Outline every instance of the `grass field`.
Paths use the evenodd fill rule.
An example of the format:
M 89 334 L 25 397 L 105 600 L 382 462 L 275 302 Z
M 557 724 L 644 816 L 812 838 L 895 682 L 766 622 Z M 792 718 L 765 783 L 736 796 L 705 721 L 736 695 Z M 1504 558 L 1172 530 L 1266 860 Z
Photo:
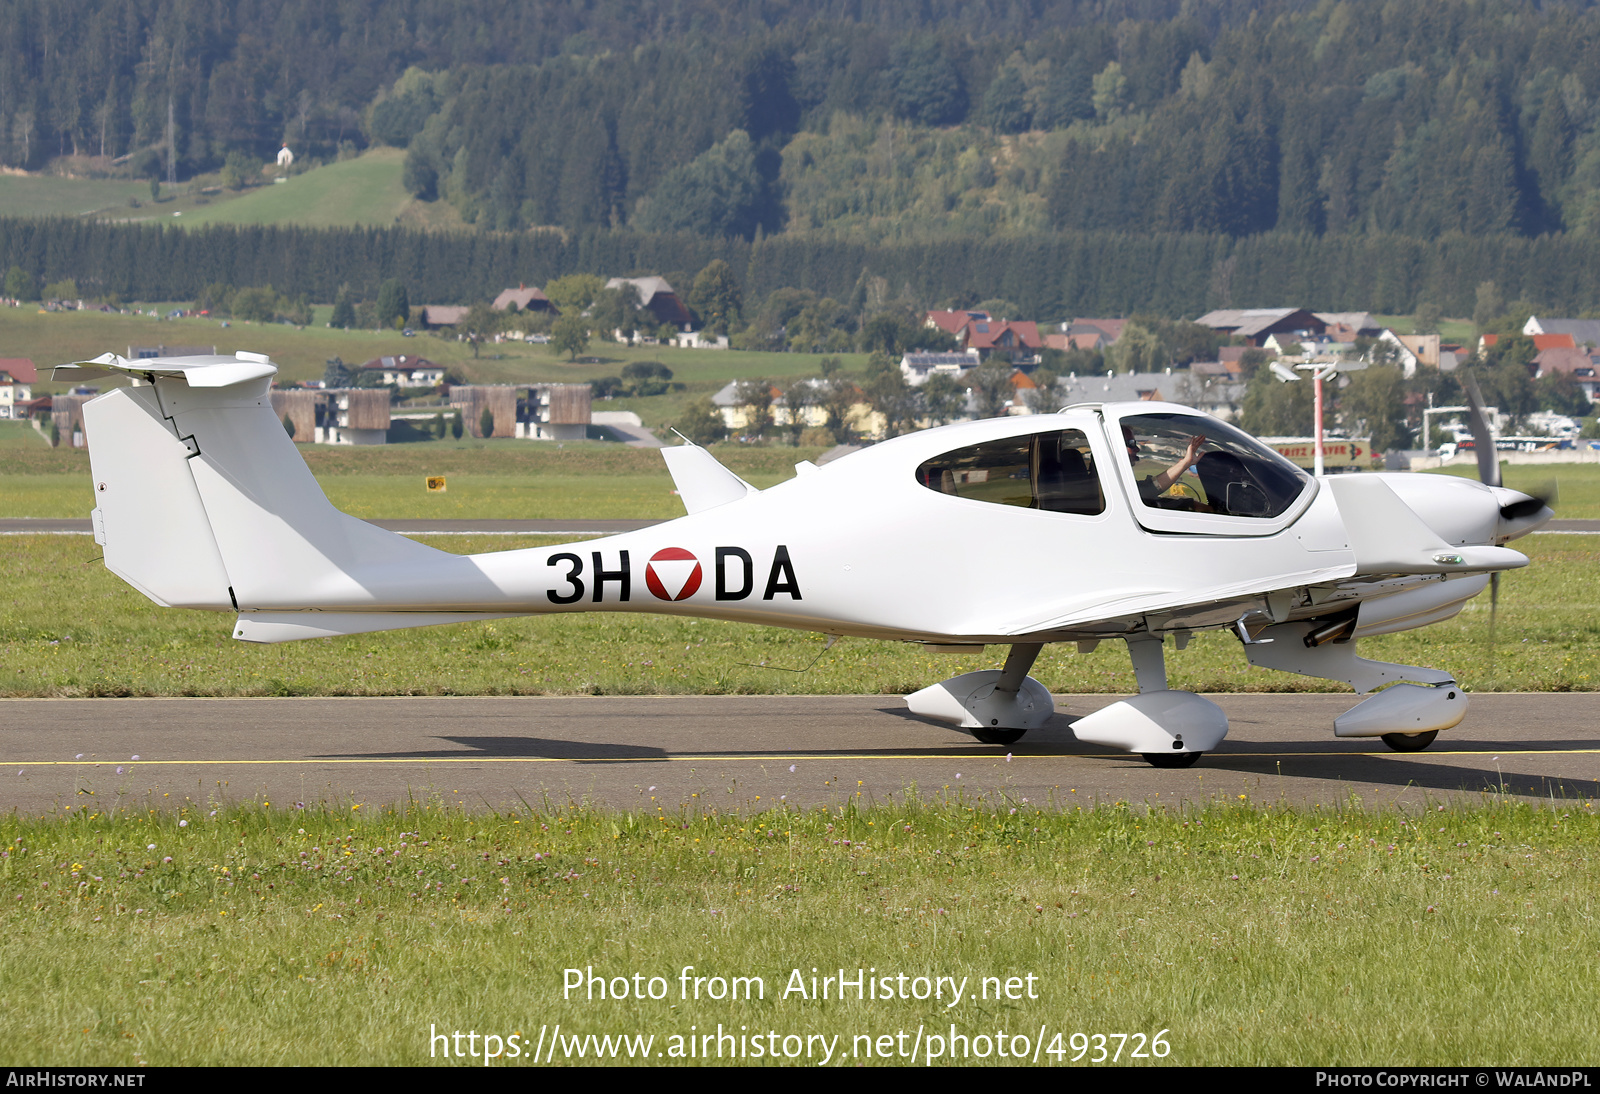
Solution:
M 392 226 L 413 200 L 400 183 L 405 151 L 383 147 L 351 160 L 334 163 L 288 178 L 286 182 L 255 187 L 236 198 L 187 211 L 181 221 L 186 227 L 210 224 L 268 224 L 291 223 L 313 227 Z
M 232 641 L 229 615 L 158 608 L 105 569 L 89 536 L 16 536 L 3 540 L 8 564 L 7 590 L 0 598 L 0 696 L 530 694 L 904 694 L 963 671 L 1000 666 L 1005 650 L 997 646 L 978 656 L 934 655 L 917 645 L 852 639 L 842 641 L 803 673 L 822 650 L 822 635 L 655 615 L 603 613 L 505 620 L 264 646 Z M 1487 597 L 1474 601 L 1457 619 L 1414 631 L 1362 641 L 1363 656 L 1447 668 L 1471 691 L 1600 690 L 1600 545 L 1594 537 L 1540 536 L 1518 541 L 1534 564 L 1504 580 L 1495 647 L 1489 646 Z M 1347 691 L 1343 684 L 1251 668 L 1231 635 L 1207 632 L 1167 659 L 1173 687 L 1197 691 Z M 1056 693 L 1127 693 L 1137 689 L 1121 643 L 1108 643 L 1087 657 L 1070 646 L 1048 646 L 1032 674 Z M 424 539 L 441 549 L 468 553 L 557 542 L 551 537 L 465 537 Z
M 99 179 L 69 178 L 44 174 L 25 175 L 5 173 L 0 175 L 0 216 L 13 217 L 85 215 L 104 210 L 119 210 L 117 216 L 135 216 L 140 212 L 127 205 L 130 197 L 148 204 L 150 194 L 148 181 L 140 179 Z
M 1458 344 L 1471 348 L 1476 345 L 1478 333 L 1475 325 L 1470 318 L 1441 318 L 1438 325 L 1438 331 L 1442 342 Z M 1410 334 L 1415 332 L 1415 317 L 1410 315 L 1374 315 L 1373 318 L 1381 325 L 1392 329 L 1399 334 Z
M 1047 1064 L 1120 1057 L 1121 1065 L 1580 1064 L 1591 1058 L 1600 969 L 1594 842 L 1600 832 L 1587 802 L 1368 813 L 1355 798 L 1338 810 L 1296 811 L 1240 800 L 1175 812 L 931 794 L 891 808 L 862 802 L 805 812 L 737 796 L 731 809 L 660 807 L 644 790 L 633 813 L 543 806 L 515 815 L 470 815 L 438 801 L 375 815 L 264 802 L 219 809 L 204 800 L 159 802 L 151 812 L 104 816 L 90 798 L 50 819 L 0 819 L 0 1003 L 9 1017 L 0 1063 L 115 1066 L 457 1063 L 430 1056 L 430 1030 L 500 1037 L 501 1066 L 525 1065 L 543 1031 L 556 1063 L 599 1055 L 586 1035 L 654 1037 L 637 1062 L 674 1063 L 692 1035 L 725 1031 L 797 1053 L 805 1036 L 827 1037 L 835 1065 L 922 1061 L 943 1062 L 1010 1062 L 994 1050 Z M 563 998 L 567 968 L 661 981 L 662 1000 Z M 889 979 L 896 999 L 784 997 L 797 969 L 809 994 L 812 971 Z M 681 999 L 683 966 L 697 977 L 761 977 L 762 999 Z M 927 988 L 913 978 L 951 977 L 965 984 L 962 1000 L 898 998 Z M 1017 1000 L 996 999 L 1011 976 Z
M 487 442 L 465 440 L 363 448 L 302 445 L 300 450 L 335 505 L 363 518 L 493 518 L 497 519 L 598 518 L 666 519 L 684 515 L 660 452 L 600 441 L 562 445 L 507 440 Z M 50 446 L 27 424 L 0 422 L 0 517 L 84 517 L 93 505 L 87 452 Z M 797 462 L 818 457 L 820 448 L 761 448 L 724 444 L 713 449 L 724 464 L 761 489 L 792 477 Z M 428 494 L 422 480 L 429 475 L 446 475 L 450 486 L 444 494 Z

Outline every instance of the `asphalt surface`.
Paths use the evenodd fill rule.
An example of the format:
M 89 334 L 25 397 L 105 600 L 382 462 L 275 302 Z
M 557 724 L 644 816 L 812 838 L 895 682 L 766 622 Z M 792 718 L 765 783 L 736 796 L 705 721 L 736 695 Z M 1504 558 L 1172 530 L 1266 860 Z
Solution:
M 912 717 L 897 697 L 356 698 L 0 700 L 0 809 L 38 815 L 87 806 L 95 810 L 266 799 L 275 806 L 442 801 L 477 810 L 585 802 L 618 807 L 746 809 L 901 798 L 907 792 L 1019 799 L 1071 808 L 1120 801 L 1157 804 L 1235 800 L 1418 806 L 1434 802 L 1481 802 L 1497 791 L 1548 803 L 1579 803 L 1600 797 L 1600 742 L 1592 694 L 1474 694 L 1468 718 L 1423 753 L 1396 754 L 1376 740 L 1337 740 L 1332 719 L 1357 701 L 1350 695 L 1254 695 L 1212 696 L 1231 717 L 1230 737 L 1190 770 L 1152 769 L 1140 758 L 1077 743 L 1070 721 L 1115 700 L 1115 696 L 1062 696 L 1053 722 L 1009 748 L 980 745 L 964 732 Z
M 593 519 L 519 520 L 472 519 L 466 520 L 374 520 L 369 523 L 404 534 L 612 534 L 651 526 L 664 522 L 655 520 L 599 520 Z M 0 518 L 0 535 L 33 534 L 90 534 L 93 528 L 87 519 L 28 518 Z M 1600 519 L 1557 519 L 1549 522 L 1538 534 L 1600 534 Z

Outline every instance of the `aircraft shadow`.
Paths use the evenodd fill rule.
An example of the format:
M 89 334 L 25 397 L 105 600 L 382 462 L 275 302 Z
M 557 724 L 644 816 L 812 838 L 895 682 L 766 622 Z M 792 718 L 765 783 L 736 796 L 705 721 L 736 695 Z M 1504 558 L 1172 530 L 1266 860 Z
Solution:
M 392 752 L 374 752 L 318 755 L 315 759 L 426 760 L 500 759 L 531 758 L 570 761 L 576 763 L 612 763 L 622 761 L 665 761 L 682 756 L 709 756 L 719 760 L 754 760 L 797 757 L 827 759 L 838 756 L 921 758 L 931 759 L 1002 756 L 1012 748 L 979 744 L 959 730 L 967 743 L 943 747 L 914 746 L 817 748 L 701 749 L 671 750 L 657 747 L 599 742 L 558 740 L 524 737 L 443 737 L 465 748 Z
M 667 759 L 671 754 L 663 748 L 631 744 L 575 741 L 529 737 L 443 736 L 439 740 L 453 742 L 461 748 L 329 755 L 316 757 L 320 759 L 376 759 L 457 760 L 476 758 L 522 758 L 563 759 L 578 762 L 610 762 L 620 760 Z
M 1404 759 L 1370 755 L 1328 756 L 1300 759 L 1287 752 L 1282 761 L 1271 757 L 1233 757 L 1224 751 L 1208 754 L 1195 770 L 1206 768 L 1269 776 L 1280 775 L 1297 779 L 1307 778 L 1376 786 L 1414 787 L 1444 792 L 1501 793 L 1512 795 L 1573 800 L 1600 797 L 1600 780 L 1554 776 L 1480 766 L 1461 766 L 1441 757 L 1438 763 L 1429 763 L 1424 756 Z

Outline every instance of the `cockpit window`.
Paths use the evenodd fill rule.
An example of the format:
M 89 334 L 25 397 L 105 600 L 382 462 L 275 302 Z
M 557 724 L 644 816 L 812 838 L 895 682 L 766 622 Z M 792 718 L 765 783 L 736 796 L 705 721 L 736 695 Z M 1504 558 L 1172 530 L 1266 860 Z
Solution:
M 1125 416 L 1120 421 L 1123 441 L 1142 503 L 1153 508 L 1241 517 L 1276 518 L 1286 511 L 1310 483 L 1307 474 L 1251 436 L 1219 421 L 1197 419 L 1187 415 L 1146 414 Z
M 917 467 L 917 482 L 936 492 L 985 502 L 1082 515 L 1095 515 L 1104 511 L 1104 499 L 1086 435 L 1077 429 L 990 441 L 941 454 Z

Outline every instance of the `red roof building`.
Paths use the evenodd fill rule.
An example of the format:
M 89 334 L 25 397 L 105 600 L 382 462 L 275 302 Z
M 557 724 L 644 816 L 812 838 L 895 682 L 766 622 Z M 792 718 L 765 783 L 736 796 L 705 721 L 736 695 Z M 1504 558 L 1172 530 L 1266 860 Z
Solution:
M 1593 401 L 1600 400 L 1600 354 L 1592 354 L 1588 350 L 1571 347 L 1559 347 L 1541 351 L 1533 361 L 1535 378 L 1551 375 L 1567 376 Z
M 1104 345 L 1114 344 L 1120 337 L 1129 320 L 1125 318 L 1106 319 L 1088 318 L 1077 318 L 1068 326 L 1067 334 L 1074 336 L 1092 336 L 1092 331 L 1100 331 L 1104 336 Z
M 1536 334 L 1532 336 L 1536 350 L 1541 351 L 1552 349 L 1577 349 L 1574 337 L 1571 333 L 1556 333 L 1554 334 Z
M 1036 323 L 1031 321 L 997 321 L 987 319 L 970 321 L 955 334 L 961 348 L 977 350 L 983 358 L 997 351 L 1014 359 L 1033 356 L 1044 344 L 1039 334 Z
M 37 370 L 33 360 L 26 358 L 0 358 L 0 383 L 8 383 L 31 384 L 37 381 Z
M 987 321 L 991 318 L 988 312 L 975 310 L 960 310 L 954 311 L 930 310 L 927 314 L 925 325 L 935 327 L 953 335 L 958 335 L 962 328 L 972 321 Z

